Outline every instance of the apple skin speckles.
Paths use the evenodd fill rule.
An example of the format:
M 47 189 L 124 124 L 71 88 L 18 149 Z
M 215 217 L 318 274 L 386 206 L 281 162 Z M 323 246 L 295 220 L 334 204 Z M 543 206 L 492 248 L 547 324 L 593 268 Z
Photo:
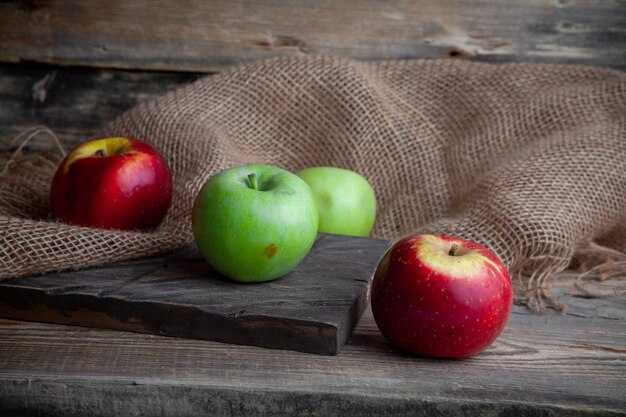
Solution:
M 506 324 L 511 310 L 513 298 L 511 283 L 506 269 L 494 254 L 482 245 L 460 239 L 435 235 L 413 235 L 400 240 L 391 247 L 379 262 L 371 288 L 371 301 L 374 317 L 381 332 L 391 344 L 401 349 L 421 356 L 459 358 L 475 355 L 485 349 L 500 335 Z M 453 243 L 456 249 L 451 252 Z

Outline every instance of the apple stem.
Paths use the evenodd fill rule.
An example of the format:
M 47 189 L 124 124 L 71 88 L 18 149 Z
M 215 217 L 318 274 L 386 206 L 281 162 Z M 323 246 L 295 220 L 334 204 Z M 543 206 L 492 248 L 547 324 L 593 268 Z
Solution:
M 454 256 L 458 248 L 458 244 L 454 243 L 453 243 L 448 253 L 449 256 Z
M 95 152 L 95 156 L 103 158 L 106 157 L 106 153 L 104 149 L 99 149 Z
M 253 174 L 249 174 L 248 177 L 249 187 L 254 190 L 258 190 L 258 187 L 257 178 L 256 174 L 252 173 Z

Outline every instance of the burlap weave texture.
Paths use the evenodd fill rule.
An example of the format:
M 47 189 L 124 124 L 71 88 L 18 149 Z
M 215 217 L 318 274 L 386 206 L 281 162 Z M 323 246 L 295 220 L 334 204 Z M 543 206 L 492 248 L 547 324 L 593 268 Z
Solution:
M 53 166 L 45 160 L 14 162 L 0 183 L 0 276 L 8 277 L 69 268 L 78 268 L 174 250 L 192 241 L 190 210 L 197 191 L 212 174 L 231 166 L 252 163 L 267 163 L 295 171 L 309 166 L 331 165 L 355 170 L 368 178 L 376 192 L 379 210 L 373 236 L 393 239 L 419 231 L 452 235 L 478 241 L 493 249 L 512 272 L 522 273 L 531 289 L 544 277 L 567 267 L 576 249 L 593 241 L 625 253 L 626 249 L 626 76 L 618 72 L 591 67 L 524 64 L 491 65 L 452 60 L 362 62 L 326 57 L 300 57 L 254 62 L 208 77 L 139 106 L 123 114 L 94 136 L 133 136 L 154 144 L 167 158 L 174 175 L 175 193 L 172 206 L 164 224 L 154 233 L 115 232 L 67 226 L 47 219 L 47 194 Z

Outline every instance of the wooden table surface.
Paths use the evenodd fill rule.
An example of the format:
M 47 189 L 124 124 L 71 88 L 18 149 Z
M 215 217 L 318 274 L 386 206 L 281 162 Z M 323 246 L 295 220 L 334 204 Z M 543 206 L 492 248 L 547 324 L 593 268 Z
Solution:
M 564 295 L 559 299 L 569 306 L 564 312 L 534 313 L 523 307 L 515 306 L 507 327 L 495 344 L 478 356 L 464 360 L 438 360 L 417 358 L 392 350 L 378 330 L 368 308 L 339 356 L 331 356 L 113 331 L 0 319 L 0 407 L 10 415 L 27 415 L 68 416 L 96 414 L 101 416 L 146 415 L 184 416 L 201 414 L 235 416 L 251 415 L 354 416 L 380 415 L 399 416 L 609 416 L 626 414 L 626 303 L 615 299 L 587 299 Z M 570 279 L 558 290 L 573 293 Z
M 537 313 L 516 305 L 506 330 L 490 349 L 473 358 L 453 361 L 421 359 L 392 350 L 379 332 L 368 308 L 339 356 L 331 356 L 87 328 L 0 319 L 0 416 L 65 416 L 189 415 L 416 416 L 541 416 L 626 415 L 626 304 L 624 278 L 594 286 L 605 298 L 585 299 L 573 286 L 573 273 L 562 274 L 550 292 L 568 307 L 562 312 Z M 242 0 L 208 2 L 161 0 L 155 3 L 112 1 L 103 2 L 62 0 L 55 2 L 23 1 L 0 2 L 0 151 L 14 151 L 22 141 L 14 138 L 27 128 L 43 123 L 55 132 L 66 149 L 92 135 L 99 127 L 131 106 L 236 63 L 275 56 L 329 53 L 361 59 L 416 58 L 468 59 L 491 62 L 534 62 L 590 64 L 626 70 L 626 4 L 625 0 L 438 1 L 276 1 L 259 3 Z M 40 134 L 25 149 L 55 148 L 51 138 Z

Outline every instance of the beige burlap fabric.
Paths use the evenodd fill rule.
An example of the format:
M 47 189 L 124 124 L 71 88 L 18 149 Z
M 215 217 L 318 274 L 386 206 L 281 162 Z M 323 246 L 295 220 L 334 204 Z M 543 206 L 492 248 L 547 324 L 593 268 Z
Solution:
M 165 223 L 154 233 L 113 232 L 68 226 L 47 219 L 47 194 L 54 165 L 45 158 L 18 159 L 9 165 L 0 184 L 0 275 L 6 277 L 95 265 L 174 250 L 192 241 L 190 213 L 195 194 L 210 175 L 230 166 L 252 163 L 266 163 L 293 170 L 322 165 L 345 167 L 361 173 L 373 184 L 380 207 L 373 236 L 393 239 L 414 232 L 432 232 L 462 237 L 484 243 L 498 254 L 513 274 L 522 273 L 529 290 L 543 288 L 543 278 L 568 266 L 576 250 L 593 241 L 621 252 L 626 251 L 626 76 L 618 72 L 590 67 L 519 64 L 491 65 L 452 60 L 361 62 L 325 57 L 302 57 L 256 62 L 210 76 L 137 107 L 119 117 L 97 135 L 129 135 L 153 143 L 167 158 L 174 174 L 175 196 Z

